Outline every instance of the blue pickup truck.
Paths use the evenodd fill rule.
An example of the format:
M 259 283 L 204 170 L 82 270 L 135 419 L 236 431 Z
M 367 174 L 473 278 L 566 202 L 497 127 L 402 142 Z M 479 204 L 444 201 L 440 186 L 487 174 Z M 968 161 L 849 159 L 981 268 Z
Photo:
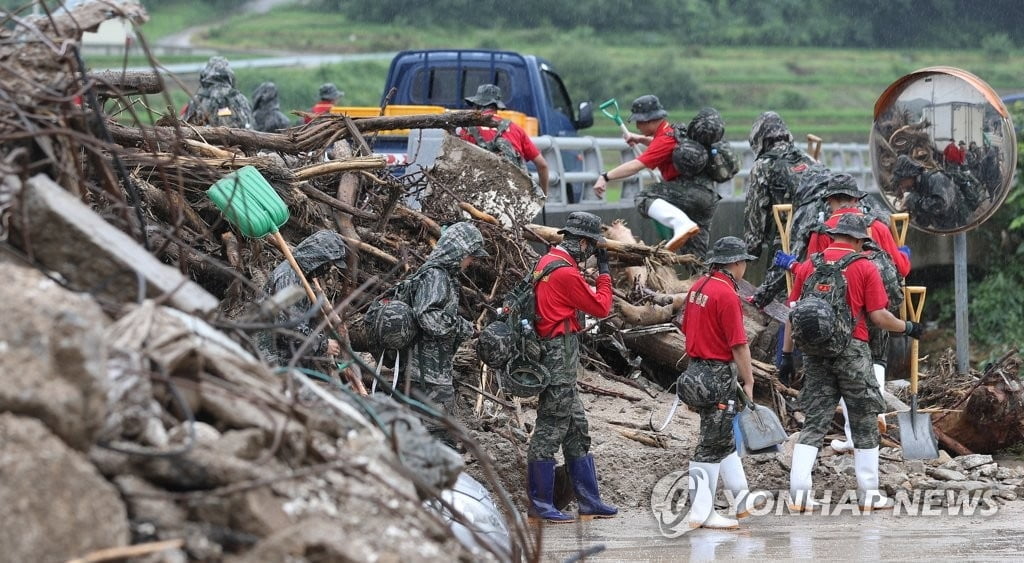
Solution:
M 502 90 L 508 110 L 522 113 L 528 121 L 527 132 L 534 136 L 577 137 L 580 131 L 593 125 L 593 107 L 589 101 L 574 104 L 562 80 L 548 61 L 536 56 L 496 50 L 480 50 L 446 49 L 442 50 L 411 50 L 399 52 L 391 62 L 381 102 L 393 107 L 467 109 L 466 97 L 474 95 L 479 85 L 487 83 L 497 84 Z M 408 135 L 380 135 L 374 145 L 375 152 L 387 155 L 393 164 L 404 164 L 408 146 Z M 576 170 L 579 159 L 575 153 L 564 153 L 563 160 L 570 170 Z M 578 200 L 578 189 L 574 192 L 569 198 Z

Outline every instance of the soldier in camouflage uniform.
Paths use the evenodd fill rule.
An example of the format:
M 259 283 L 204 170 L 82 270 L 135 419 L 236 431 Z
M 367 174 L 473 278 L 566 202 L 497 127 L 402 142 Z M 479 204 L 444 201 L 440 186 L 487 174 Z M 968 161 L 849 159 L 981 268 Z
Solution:
M 312 305 L 303 291 L 303 297 L 278 314 L 276 321 L 287 329 L 261 333 L 259 337 L 259 347 L 268 362 L 274 365 L 287 365 L 296 351 L 313 331 L 322 317 L 317 314 L 309 314 Z M 324 275 L 330 266 L 346 268 L 347 247 L 341 236 L 336 232 L 324 230 L 315 233 L 298 244 L 293 251 L 296 262 L 308 278 Z M 340 351 L 338 342 L 321 332 L 316 334 L 307 356 L 298 364 L 303 367 L 312 368 L 322 367 L 313 358 L 337 355 Z M 300 280 L 287 261 L 281 261 L 272 272 L 264 290 L 269 295 L 274 295 L 291 286 L 300 286 Z
M 580 349 L 578 333 L 583 329 L 582 312 L 599 318 L 610 314 L 612 299 L 612 284 L 606 249 L 596 247 L 603 241 L 600 218 L 590 213 L 574 212 L 567 217 L 566 226 L 558 232 L 564 236 L 563 241 L 538 261 L 533 273 L 538 277 L 549 264 L 560 260 L 572 266 L 557 268 L 536 283 L 536 332 L 542 343 L 544 355 L 542 361 L 550 374 L 549 385 L 540 393 L 535 428 L 528 447 L 528 466 L 529 518 L 552 522 L 573 522 L 573 517 L 562 512 L 553 505 L 555 457 L 559 449 L 563 451 L 582 519 L 613 517 L 618 509 L 602 502 L 599 494 L 594 458 L 589 454 L 590 440 L 588 422 L 575 384 L 580 368 Z M 592 255 L 596 255 L 599 272 L 596 290 L 589 285 L 579 270 Z
M 812 230 L 824 220 L 827 209 L 818 195 L 831 173 L 794 144 L 792 134 L 778 113 L 769 111 L 763 113 L 755 120 L 748 139 L 755 158 L 748 181 L 744 214 L 745 224 L 745 240 L 751 255 L 760 256 L 764 245 L 768 244 L 770 249 L 781 250 L 781 241 L 773 220 L 773 206 L 777 204 L 793 204 L 790 253 L 802 259 L 804 255 L 804 246 Z M 772 301 L 785 288 L 785 272 L 769 267 L 763 281 L 751 299 L 752 304 L 762 308 Z
M 254 129 L 258 131 L 269 132 L 276 132 L 291 126 L 290 120 L 280 109 L 280 103 L 278 97 L 278 90 L 274 82 L 263 82 L 255 89 L 252 96 Z
M 452 381 L 454 356 L 460 344 L 475 332 L 472 323 L 459 315 L 461 287 L 457 276 L 476 258 L 489 256 L 484 247 L 484 240 L 479 230 L 469 222 L 461 222 L 446 227 L 435 247 L 417 273 L 410 306 L 420 330 L 417 337 L 406 351 L 407 358 L 405 375 L 417 390 L 447 413 L 451 413 L 455 405 L 455 392 Z
M 900 320 L 887 310 L 888 300 L 878 269 L 869 260 L 855 260 L 842 272 L 847 282 L 846 305 L 850 307 L 855 322 L 850 343 L 837 357 L 821 357 L 804 354 L 804 381 L 799 400 L 806 417 L 798 442 L 794 448 L 790 480 L 790 509 L 796 511 L 812 510 L 820 504 L 813 500 L 811 474 L 819 447 L 833 419 L 835 408 L 841 397 L 846 401 L 854 445 L 855 468 L 860 503 L 863 510 L 891 508 L 892 504 L 878 489 L 878 454 L 879 434 L 875 417 L 885 409 L 885 402 L 873 375 L 866 318 L 883 330 L 905 333 L 912 338 L 920 338 L 924 328 L 919 324 Z M 826 262 L 835 262 L 851 252 L 861 252 L 865 241 L 869 240 L 865 216 L 845 213 L 835 226 L 824 231 L 835 241 L 822 254 Z M 794 346 L 791 325 L 787 320 L 782 357 L 778 366 L 780 377 L 790 377 L 793 372 L 792 350 Z M 804 283 L 814 270 L 813 261 L 807 260 L 793 267 L 796 280 L 788 300 L 792 302 L 801 299 Z
M 253 125 L 252 107 L 248 99 L 235 88 L 235 76 L 226 59 L 219 56 L 212 56 L 200 74 L 200 86 L 195 95 L 185 108 L 182 118 L 185 122 L 197 125 L 218 126 L 251 129 Z
M 694 283 L 688 295 L 680 328 L 684 335 L 690 364 L 677 383 L 677 392 L 683 400 L 700 414 L 700 437 L 690 464 L 690 473 L 698 487 L 691 491 L 691 507 L 688 517 L 690 527 L 735 528 L 738 524 L 736 520 L 721 516 L 714 509 L 713 502 L 720 474 L 725 487 L 735 495 L 737 518 L 748 516 L 751 508 L 747 479 L 736 449 L 732 423 L 738 408 L 736 399 L 737 373 L 748 398 L 753 396 L 753 378 L 750 351 L 744 325 L 737 283 L 745 274 L 747 261 L 756 258 L 747 252 L 745 242 L 736 237 L 729 236 L 718 239 L 706 261 L 711 270 Z
M 914 224 L 926 229 L 945 231 L 951 231 L 965 226 L 970 215 L 974 210 L 966 205 L 963 195 L 951 178 L 939 169 L 927 166 L 904 155 L 900 155 L 893 168 L 891 193 L 897 194 L 902 200 L 903 207 L 909 214 Z

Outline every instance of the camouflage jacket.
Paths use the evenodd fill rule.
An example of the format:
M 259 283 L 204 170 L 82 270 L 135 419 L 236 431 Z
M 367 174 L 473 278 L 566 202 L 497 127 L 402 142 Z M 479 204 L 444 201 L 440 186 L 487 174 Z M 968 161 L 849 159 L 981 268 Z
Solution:
M 479 231 L 468 223 L 458 223 L 448 227 L 421 268 L 413 293 L 411 306 L 420 331 L 410 350 L 407 375 L 411 380 L 431 384 L 450 385 L 455 352 L 460 344 L 474 332 L 472 323 L 459 315 L 461 288 L 458 278 L 461 260 L 482 246 L 483 241 Z
M 218 126 L 251 129 L 253 125 L 252 108 L 248 99 L 235 88 L 235 77 L 226 60 L 219 56 L 212 57 L 200 75 L 200 87 L 193 98 L 188 104 L 182 117 L 185 122 L 197 125 Z
M 772 219 L 772 205 L 793 203 L 793 190 L 782 184 L 773 164 L 780 154 L 795 149 L 790 141 L 779 141 L 763 151 L 756 159 L 750 171 L 747 187 L 744 213 L 745 229 L 744 237 L 749 253 L 759 257 L 763 246 L 766 242 L 778 247 L 778 234 L 772 235 L 776 228 Z M 808 166 L 814 162 L 809 156 L 803 155 Z
M 277 315 L 276 322 L 289 328 L 260 334 L 257 343 L 269 364 L 284 365 L 290 361 L 294 353 L 323 318 L 318 314 L 308 314 L 312 305 L 307 297 L 303 297 Z M 323 266 L 333 262 L 344 268 L 347 248 L 339 233 L 324 230 L 317 232 L 305 239 L 295 247 L 293 254 L 298 265 L 309 278 Z M 275 267 L 265 287 L 265 292 L 269 295 L 275 294 L 290 286 L 300 285 L 300 280 L 287 261 L 282 261 Z M 326 352 L 328 336 L 322 332 L 314 335 L 314 341 L 307 352 L 308 356 L 323 356 Z M 311 367 L 308 362 L 301 362 L 300 366 Z M 298 324 L 288 326 L 300 319 Z
M 258 131 L 269 132 L 276 132 L 291 126 L 290 120 L 280 109 L 277 86 L 270 82 L 262 84 L 254 91 L 252 104 L 253 108 L 253 128 Z

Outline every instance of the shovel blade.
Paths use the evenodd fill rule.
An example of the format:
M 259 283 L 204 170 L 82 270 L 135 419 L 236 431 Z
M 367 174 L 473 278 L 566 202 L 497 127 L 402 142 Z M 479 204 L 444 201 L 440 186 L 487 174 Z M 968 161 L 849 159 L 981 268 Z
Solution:
M 927 413 L 917 413 L 913 411 L 897 412 L 900 434 L 900 441 L 902 446 L 904 459 L 935 459 L 939 457 L 936 438 L 932 427 L 931 415 Z

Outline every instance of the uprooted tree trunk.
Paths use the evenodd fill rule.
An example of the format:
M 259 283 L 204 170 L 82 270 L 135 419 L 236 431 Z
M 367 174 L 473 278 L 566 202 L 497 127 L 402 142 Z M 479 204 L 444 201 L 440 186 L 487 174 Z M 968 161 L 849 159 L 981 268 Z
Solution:
M 1024 441 L 1024 386 L 1019 378 L 1019 371 L 1022 360 L 1015 352 L 1007 354 L 999 361 L 992 364 L 981 377 L 968 389 L 960 389 L 962 409 L 957 409 L 955 403 L 952 410 L 937 416 L 933 415 L 935 427 L 944 435 L 975 453 L 993 453 Z

